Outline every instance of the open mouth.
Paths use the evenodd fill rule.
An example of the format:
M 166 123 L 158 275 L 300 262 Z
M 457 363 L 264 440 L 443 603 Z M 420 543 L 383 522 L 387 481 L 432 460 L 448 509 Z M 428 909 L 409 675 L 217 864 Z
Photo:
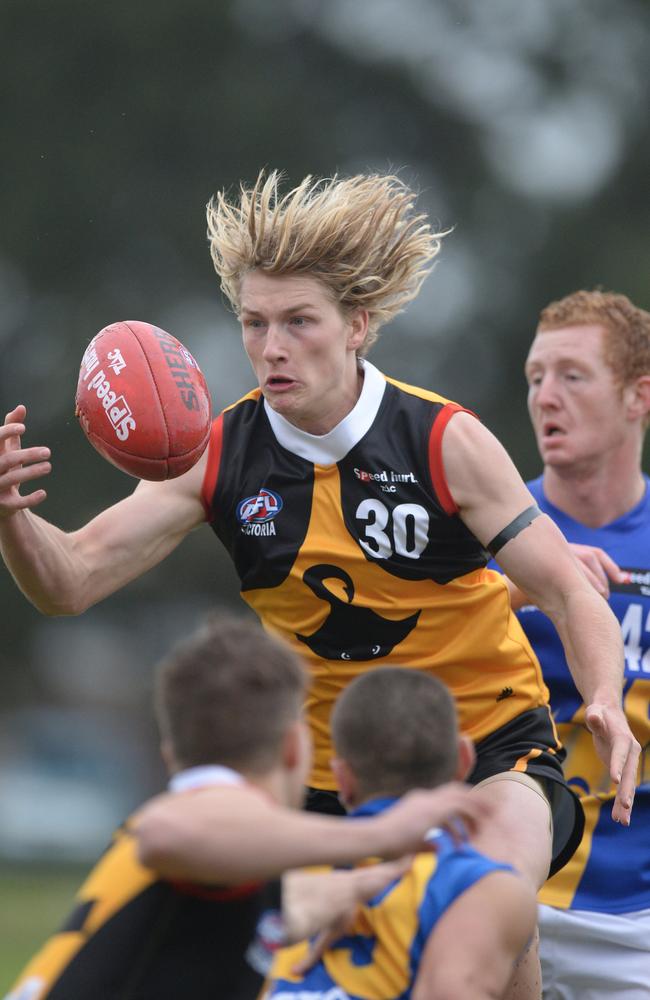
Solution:
M 542 428 L 542 432 L 545 439 L 561 437 L 565 435 L 565 430 L 558 425 L 553 423 L 545 423 Z
M 267 389 L 278 391 L 289 388 L 295 384 L 295 380 L 287 376 L 281 375 L 268 376 L 265 384 Z

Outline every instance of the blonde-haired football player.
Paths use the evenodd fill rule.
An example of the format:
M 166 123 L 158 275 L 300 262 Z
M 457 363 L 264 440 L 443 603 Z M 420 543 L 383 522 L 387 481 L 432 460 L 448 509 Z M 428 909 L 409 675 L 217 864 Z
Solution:
M 268 629 L 281 635 L 307 658 L 312 676 L 306 704 L 315 744 L 312 808 L 336 808 L 330 761 L 329 715 L 335 698 L 353 677 L 378 664 L 404 665 L 438 675 L 455 695 L 461 726 L 477 744 L 477 764 L 469 778 L 496 807 L 497 817 L 479 845 L 485 853 L 513 864 L 537 887 L 569 858 L 581 833 L 582 813 L 561 772 L 563 753 L 551 718 L 539 664 L 511 609 L 505 582 L 485 565 L 491 552 L 511 579 L 552 619 L 562 639 L 598 750 L 618 787 L 612 814 L 628 825 L 639 749 L 621 709 L 622 645 L 616 619 L 584 578 L 559 530 L 539 510 L 504 449 L 474 415 L 436 392 L 392 381 L 362 356 L 380 326 L 414 296 L 441 243 L 419 211 L 412 190 L 394 177 L 373 174 L 305 181 L 283 195 L 275 173 L 232 196 L 219 195 L 208 210 L 210 248 L 217 272 L 236 309 L 258 387 L 216 417 L 208 450 L 189 473 L 166 483 L 142 482 L 131 496 L 67 535 L 31 512 L 46 496 L 42 489 L 24 497 L 19 487 L 51 469 L 46 448 L 21 448 L 25 409 L 12 409 L 0 434 L 0 543 L 6 563 L 22 590 L 45 613 L 78 613 L 158 563 L 192 530 L 207 521 L 229 552 L 239 577 L 242 595 Z M 532 996 L 539 965 L 532 949 L 521 968 Z

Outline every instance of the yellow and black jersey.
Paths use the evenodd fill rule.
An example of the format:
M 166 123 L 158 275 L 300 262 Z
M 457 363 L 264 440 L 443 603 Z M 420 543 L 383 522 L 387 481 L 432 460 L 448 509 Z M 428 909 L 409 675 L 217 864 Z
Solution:
M 524 712 L 545 707 L 548 698 L 536 658 L 510 606 L 507 588 L 499 574 L 486 568 L 488 553 L 460 519 L 445 480 L 441 454 L 444 426 L 461 407 L 436 394 L 389 380 L 364 361 L 364 385 L 355 408 L 332 432 L 319 438 L 301 431 L 267 406 L 258 389 L 222 413 L 214 423 L 203 490 L 207 518 L 231 556 L 241 581 L 241 594 L 267 628 L 283 636 L 309 663 L 313 678 L 306 706 L 315 741 L 315 765 L 310 784 L 331 789 L 329 719 L 334 700 L 349 681 L 373 665 L 388 664 L 432 671 L 448 685 L 456 698 L 462 730 L 478 742 Z M 551 729 L 553 752 L 559 749 Z
M 181 997 L 227 998 L 231 1000 L 256 1000 L 269 967 L 272 949 L 278 945 L 280 884 L 221 888 L 176 883 L 160 880 L 154 872 L 138 864 L 134 840 L 126 826 L 116 831 L 111 844 L 77 894 L 74 908 L 65 924 L 30 961 L 5 1000 L 177 1000 Z

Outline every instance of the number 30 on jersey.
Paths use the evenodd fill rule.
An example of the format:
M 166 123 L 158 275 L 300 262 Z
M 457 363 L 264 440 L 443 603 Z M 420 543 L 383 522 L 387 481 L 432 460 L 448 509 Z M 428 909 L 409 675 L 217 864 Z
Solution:
M 365 499 L 358 506 L 356 512 L 357 521 L 361 522 L 361 534 L 358 542 L 370 556 L 377 559 L 386 559 L 395 554 L 411 559 L 418 559 L 428 544 L 429 516 L 425 508 L 418 504 L 408 503 L 399 504 L 390 511 L 379 499 Z

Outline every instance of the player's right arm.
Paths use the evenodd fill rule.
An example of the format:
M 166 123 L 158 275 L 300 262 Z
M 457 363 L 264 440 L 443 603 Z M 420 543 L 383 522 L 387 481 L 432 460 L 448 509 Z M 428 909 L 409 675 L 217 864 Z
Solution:
M 8 413 L 0 430 L 0 552 L 18 587 L 39 610 L 48 615 L 78 614 L 139 576 L 158 563 L 176 547 L 185 535 L 204 520 L 200 491 L 206 455 L 184 476 L 164 482 L 140 482 L 132 495 L 104 511 L 79 530 L 67 533 L 34 513 L 32 509 L 45 499 L 46 493 L 42 488 L 24 496 L 20 491 L 23 485 L 50 472 L 51 466 L 47 456 L 48 450 L 38 447 L 22 448 L 25 408 L 21 406 Z
M 164 794 L 149 801 L 131 821 L 130 828 L 136 840 L 140 862 L 166 878 L 195 882 L 229 884 L 274 878 L 289 869 L 322 864 L 339 865 L 353 863 L 367 857 L 396 858 L 425 848 L 428 829 L 460 821 L 471 834 L 479 835 L 492 816 L 490 807 L 466 785 L 451 783 L 433 790 L 411 791 L 392 807 L 375 817 L 349 819 L 293 810 L 278 805 L 251 788 L 208 788 L 185 793 Z
M 537 915 L 535 894 L 529 883 L 513 872 L 496 871 L 479 880 L 456 899 L 436 924 L 425 946 L 412 993 L 412 1000 L 493 1000 L 502 997 L 513 976 L 516 964 L 534 935 Z

